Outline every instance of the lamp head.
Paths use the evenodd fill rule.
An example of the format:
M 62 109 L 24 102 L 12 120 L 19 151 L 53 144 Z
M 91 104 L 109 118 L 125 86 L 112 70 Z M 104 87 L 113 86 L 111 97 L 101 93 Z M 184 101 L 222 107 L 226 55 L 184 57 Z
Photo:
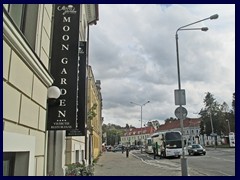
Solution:
M 210 20 L 215 19 L 216 19 L 220 16 L 217 14 L 213 14 L 215 15 L 210 16 Z
M 202 26 L 201 31 L 208 31 L 208 27 L 203 27 Z
M 47 94 L 48 100 L 47 99 L 48 104 L 52 106 L 57 105 L 58 105 L 59 102 L 58 99 L 60 97 L 61 93 L 60 89 L 56 86 L 52 86 L 48 88 Z
M 48 98 L 51 98 L 56 99 L 60 97 L 61 93 L 60 89 L 56 86 L 52 86 L 48 88 L 47 94 Z

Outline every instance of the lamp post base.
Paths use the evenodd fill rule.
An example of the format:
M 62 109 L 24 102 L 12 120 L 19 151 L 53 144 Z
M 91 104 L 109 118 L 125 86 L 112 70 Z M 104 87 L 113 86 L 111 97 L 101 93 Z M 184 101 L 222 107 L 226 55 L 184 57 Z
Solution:
M 181 166 L 182 170 L 181 168 L 182 172 L 182 176 L 188 176 L 188 171 L 187 166 L 188 168 L 187 158 L 181 158 Z

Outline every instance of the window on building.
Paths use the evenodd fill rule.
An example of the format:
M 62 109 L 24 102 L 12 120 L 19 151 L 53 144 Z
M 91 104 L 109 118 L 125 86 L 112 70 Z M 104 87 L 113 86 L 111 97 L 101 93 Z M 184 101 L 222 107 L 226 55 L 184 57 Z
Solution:
M 16 25 L 24 35 L 29 44 L 34 51 L 35 49 L 36 38 L 36 34 L 38 19 L 38 11 L 39 5 L 37 4 L 10 4 L 8 10 L 9 14 L 13 20 Z
M 3 155 L 3 175 L 6 176 L 26 176 L 28 175 L 29 161 L 29 152 L 4 152 Z
M 14 170 L 15 158 L 15 154 L 17 153 L 8 152 L 10 153 L 3 153 L 3 176 L 13 176 L 14 174 Z
M 80 159 L 79 156 L 80 158 L 79 154 L 80 156 L 79 150 L 76 150 L 75 153 L 75 162 L 79 162 Z

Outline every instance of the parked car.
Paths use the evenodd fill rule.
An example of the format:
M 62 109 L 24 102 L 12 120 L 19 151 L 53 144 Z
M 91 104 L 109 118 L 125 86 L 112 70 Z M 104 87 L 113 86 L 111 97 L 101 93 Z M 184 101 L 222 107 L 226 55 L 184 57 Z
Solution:
M 122 147 L 118 146 L 116 147 L 113 149 L 112 148 L 112 152 L 115 152 L 122 151 Z
M 140 148 L 140 146 L 138 145 L 130 145 L 130 150 L 139 150 Z
M 202 155 L 200 154 L 206 155 L 206 150 L 199 144 L 193 144 L 189 146 L 188 147 L 188 154 L 191 155 Z
M 109 152 L 112 151 L 113 147 L 111 146 L 106 146 L 106 150 Z

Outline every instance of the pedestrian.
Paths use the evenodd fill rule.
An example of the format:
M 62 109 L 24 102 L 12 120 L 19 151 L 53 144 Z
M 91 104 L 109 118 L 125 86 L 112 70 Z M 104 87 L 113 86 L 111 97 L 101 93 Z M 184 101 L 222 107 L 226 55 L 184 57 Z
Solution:
M 122 147 L 122 153 L 124 153 L 124 146 L 122 145 L 121 149 Z
M 129 155 L 129 149 L 130 148 L 126 147 L 126 155 L 127 159 Z
M 154 159 L 156 159 L 156 149 L 154 145 L 153 147 L 153 151 Z

